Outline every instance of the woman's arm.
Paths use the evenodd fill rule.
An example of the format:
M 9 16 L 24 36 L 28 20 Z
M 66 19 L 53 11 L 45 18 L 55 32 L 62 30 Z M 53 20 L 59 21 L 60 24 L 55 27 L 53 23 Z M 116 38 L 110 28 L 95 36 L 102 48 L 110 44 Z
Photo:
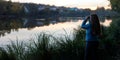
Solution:
M 82 23 L 81 27 L 85 29 L 89 28 L 88 27 L 88 25 L 86 23 L 90 17 L 89 16 L 87 17 L 86 18 Z

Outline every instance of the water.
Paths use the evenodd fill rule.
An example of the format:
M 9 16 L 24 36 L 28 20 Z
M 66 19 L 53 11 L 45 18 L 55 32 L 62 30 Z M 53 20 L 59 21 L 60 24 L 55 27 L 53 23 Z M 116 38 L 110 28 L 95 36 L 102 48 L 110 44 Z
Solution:
M 66 18 L 59 18 L 49 19 L 51 18 L 47 19 L 32 19 L 28 18 L 30 19 L 25 18 L 15 19 L 8 19 L 0 20 L 0 25 L 1 23 L 0 28 L 1 26 L 0 31 L 0 46 L 7 45 L 5 44 L 10 44 L 10 41 L 17 41 L 15 40 L 24 41 L 29 41 L 34 38 L 37 36 L 35 35 L 42 33 L 40 32 L 44 32 L 48 34 L 52 34 L 53 36 L 60 37 L 67 34 L 67 35 L 71 35 L 73 32 L 73 30 L 78 28 L 78 26 L 79 28 L 83 20 L 80 17 L 76 18 L 68 17 L 64 17 Z M 101 20 L 101 24 L 103 24 L 105 26 L 109 26 L 112 21 L 111 19 L 99 19 Z

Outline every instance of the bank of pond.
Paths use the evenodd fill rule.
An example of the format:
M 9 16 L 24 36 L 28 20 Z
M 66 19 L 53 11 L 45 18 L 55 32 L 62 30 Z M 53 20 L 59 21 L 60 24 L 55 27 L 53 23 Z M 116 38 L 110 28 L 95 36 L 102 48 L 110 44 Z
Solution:
M 36 36 L 36 39 L 32 39 L 28 42 L 23 42 L 25 41 L 19 42 L 19 40 L 16 40 L 16 42 L 13 42 L 12 40 L 11 44 L 9 44 L 3 47 L 0 47 L 0 60 L 83 60 L 84 58 L 85 41 L 85 30 L 84 30 L 80 28 L 78 30 L 74 30 L 73 37 L 75 38 L 71 39 L 68 34 L 63 37 L 59 37 L 59 38 L 51 36 L 53 35 L 51 34 L 41 33 Z M 120 19 L 112 19 L 114 20 L 110 25 L 110 27 L 103 27 L 102 34 L 103 32 L 102 36 L 99 41 L 100 41 L 100 42 L 97 54 L 99 54 L 96 56 L 100 59 L 97 60 L 119 60 L 120 58 L 120 43 L 119 39 L 120 35 Z

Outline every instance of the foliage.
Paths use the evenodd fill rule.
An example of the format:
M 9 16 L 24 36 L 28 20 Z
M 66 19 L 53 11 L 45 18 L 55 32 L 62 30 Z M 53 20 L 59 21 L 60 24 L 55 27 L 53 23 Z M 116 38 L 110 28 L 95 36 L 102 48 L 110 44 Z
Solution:
M 18 3 L 13 3 L 10 1 L 1 1 L 0 4 L 0 15 L 16 15 L 21 14 L 22 9 L 22 5 Z
M 110 27 L 104 27 L 104 31 L 103 31 L 103 38 L 101 39 L 101 41 L 100 41 L 100 49 L 101 51 L 104 51 L 99 53 L 103 53 L 105 55 L 103 57 L 106 58 L 109 57 L 108 60 L 112 59 L 111 60 L 116 60 L 119 59 L 120 56 L 119 55 L 120 55 L 119 51 L 120 52 L 120 48 L 119 47 L 120 47 L 120 41 L 119 41 L 119 37 L 120 37 L 120 29 L 119 26 L 120 26 L 120 19 L 119 18 L 118 19 L 115 19 L 113 18 L 113 22 L 110 24 Z M 104 57 L 105 56 L 105 57 Z M 111 57 L 110 57 L 111 56 Z
M 45 17 L 65 17 L 66 15 L 67 17 L 79 17 L 79 16 L 86 16 L 86 15 L 89 15 L 91 11 L 92 12 L 92 10 L 88 9 L 69 8 L 69 7 L 57 7 L 57 6 L 44 5 L 44 4 L 35 4 L 35 3 L 19 3 L 19 2 L 12 2 L 11 0 L 7 1 L 2 0 L 0 1 L 0 16 L 5 17 L 7 16 L 7 17 L 39 17 L 39 18 L 45 18 Z M 97 14 L 101 16 L 114 16 L 114 14 L 116 15 L 117 13 L 110 10 L 106 10 L 103 7 L 96 10 Z M 114 10 L 116 9 L 117 10 L 116 8 L 118 8 L 118 7 L 116 7 L 116 5 L 118 6 L 120 6 L 116 4 L 115 6 L 116 8 L 113 8 Z M 110 0 L 112 5 L 113 4 L 113 7 L 114 7 L 114 3 L 112 3 L 112 0 Z M 103 9 L 101 10 L 101 9 Z M 119 1 L 118 1 L 119 2 Z M 119 10 L 118 10 L 119 11 Z M 1 18 L 1 17 L 0 17 Z
M 113 10 L 120 12 L 120 4 L 119 6 L 120 2 L 119 0 L 109 0 L 111 4 Z

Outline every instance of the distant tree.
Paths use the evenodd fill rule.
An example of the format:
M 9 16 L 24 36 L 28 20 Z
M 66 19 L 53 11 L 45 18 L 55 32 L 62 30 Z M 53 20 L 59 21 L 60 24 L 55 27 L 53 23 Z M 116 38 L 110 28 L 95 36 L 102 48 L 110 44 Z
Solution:
M 97 7 L 96 11 L 97 10 L 100 10 L 105 11 L 105 8 L 103 7 Z
M 6 15 L 5 11 L 6 12 L 9 10 L 7 9 L 8 7 L 7 8 L 8 4 L 4 1 L 0 0 L 0 15 Z
M 22 9 L 22 6 L 18 3 L 13 3 L 10 9 L 11 9 L 11 13 L 14 14 L 19 14 Z
M 0 0 L 0 1 L 4 1 L 5 0 Z

